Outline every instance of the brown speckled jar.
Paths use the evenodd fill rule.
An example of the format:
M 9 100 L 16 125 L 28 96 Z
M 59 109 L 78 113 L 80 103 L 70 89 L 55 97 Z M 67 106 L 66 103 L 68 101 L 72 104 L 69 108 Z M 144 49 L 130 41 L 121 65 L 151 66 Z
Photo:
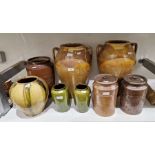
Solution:
M 26 68 L 27 72 L 28 75 L 31 76 L 37 76 L 43 79 L 47 83 L 49 90 L 50 91 L 55 82 L 54 67 L 53 63 L 51 62 L 49 57 L 43 56 L 38 56 L 40 57 L 35 57 L 28 59 Z
M 138 75 L 134 75 L 130 74 L 125 77 L 124 78 L 122 82 L 121 89 L 120 106 L 123 111 L 128 114 L 135 115 L 141 113 L 143 108 L 146 97 L 147 89 L 147 81 L 145 77 Z
M 110 116 L 114 114 L 115 110 L 116 103 L 117 97 L 118 88 L 117 79 L 115 76 L 108 74 L 100 74 L 96 76 L 93 85 L 93 106 L 96 113 L 102 116 Z

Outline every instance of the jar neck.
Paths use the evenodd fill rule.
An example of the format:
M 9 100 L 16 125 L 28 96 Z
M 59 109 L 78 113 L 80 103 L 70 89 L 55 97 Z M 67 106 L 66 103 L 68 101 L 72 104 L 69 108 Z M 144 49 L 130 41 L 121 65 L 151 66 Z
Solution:
M 66 50 L 71 52 L 77 50 L 75 51 L 80 50 L 86 49 L 86 46 L 82 44 L 76 43 L 67 43 L 69 44 L 64 44 L 59 47 L 63 50 Z

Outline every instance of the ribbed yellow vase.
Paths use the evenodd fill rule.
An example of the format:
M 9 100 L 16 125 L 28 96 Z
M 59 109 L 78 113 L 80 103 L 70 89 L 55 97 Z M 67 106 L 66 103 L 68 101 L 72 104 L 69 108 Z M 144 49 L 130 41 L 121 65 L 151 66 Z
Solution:
M 48 97 L 48 88 L 46 82 L 40 78 L 39 78 L 35 76 L 28 76 L 28 77 L 21 79 L 14 83 L 11 87 L 9 92 L 10 96 L 11 101 L 12 99 L 13 104 L 15 104 L 18 109 L 22 111 L 25 115 L 32 116 L 38 115 L 39 114 L 44 110 Z

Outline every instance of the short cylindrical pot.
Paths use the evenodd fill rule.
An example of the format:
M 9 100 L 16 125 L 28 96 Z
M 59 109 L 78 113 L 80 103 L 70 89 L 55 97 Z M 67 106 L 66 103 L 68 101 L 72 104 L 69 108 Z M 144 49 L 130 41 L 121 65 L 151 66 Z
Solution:
M 53 101 L 54 101 L 56 108 L 57 111 L 60 112 L 65 112 L 69 110 L 71 105 L 69 99 L 69 95 L 68 90 L 64 84 L 56 84 L 58 85 L 54 85 L 51 91 Z
M 80 84 L 78 85 L 77 85 L 74 91 L 74 99 L 76 107 L 76 110 L 79 112 L 83 113 L 88 111 L 90 103 L 91 91 L 89 87 L 90 86 L 88 86 L 84 84 Z
M 26 67 L 27 73 L 30 76 L 37 76 L 45 80 L 49 88 L 50 91 L 55 82 L 54 67 L 54 66 L 49 57 L 41 56 L 39 57 L 35 57 L 28 59 Z
M 115 76 L 108 74 L 100 74 L 96 76 L 93 85 L 93 106 L 96 113 L 102 116 L 110 116 L 114 114 L 115 110 L 116 103 L 118 90 L 117 78 Z
M 14 83 L 12 85 L 9 92 L 10 96 L 10 98 L 15 105 L 26 115 L 30 116 L 34 116 L 42 112 L 43 111 L 47 101 L 48 97 L 48 87 L 46 83 L 43 79 L 33 76 L 29 76 L 31 77 L 28 77 L 21 79 Z
M 143 108 L 144 103 L 146 98 L 147 88 L 147 81 L 145 77 L 138 75 L 134 75 L 130 74 L 130 75 L 125 76 L 122 82 L 121 89 L 120 106 L 123 111 L 128 114 L 135 115 L 141 113 Z

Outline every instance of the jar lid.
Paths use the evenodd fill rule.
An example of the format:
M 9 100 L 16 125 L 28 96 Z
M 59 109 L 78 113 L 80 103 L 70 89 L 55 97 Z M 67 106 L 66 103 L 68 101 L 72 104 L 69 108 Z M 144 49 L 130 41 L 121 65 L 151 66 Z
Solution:
M 95 77 L 95 82 L 102 84 L 108 85 L 111 84 L 116 83 L 118 79 L 117 77 L 110 74 L 100 74 L 96 76 Z
M 38 56 L 40 57 L 35 57 L 28 59 L 28 61 L 27 62 L 31 64 L 42 64 L 49 63 L 50 62 L 51 64 L 50 58 L 45 56 Z
M 130 84 L 135 85 L 143 85 L 147 83 L 147 79 L 144 77 L 140 75 L 132 74 L 127 75 L 125 78 L 124 76 L 124 80 Z

